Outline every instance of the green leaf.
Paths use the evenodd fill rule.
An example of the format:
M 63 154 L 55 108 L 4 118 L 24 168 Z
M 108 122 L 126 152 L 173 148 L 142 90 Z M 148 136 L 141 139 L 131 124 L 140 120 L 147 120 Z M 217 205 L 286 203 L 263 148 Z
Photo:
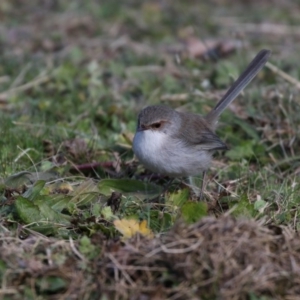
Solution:
M 109 220 L 108 221 L 112 219 L 114 215 L 111 209 L 111 207 L 107 206 L 105 207 L 101 210 L 101 214 L 105 220 Z
M 146 195 L 149 197 L 153 197 L 157 196 L 162 192 L 162 188 L 160 186 L 150 183 L 136 180 L 126 179 L 104 179 L 100 181 L 99 185 L 98 185 L 101 193 L 106 196 L 110 196 L 112 192 L 116 191 L 124 193 L 131 193 L 139 195 Z
M 151 229 L 155 232 L 162 232 L 167 230 L 171 227 L 174 222 L 174 218 L 172 217 L 175 215 L 172 215 L 166 212 L 164 212 L 157 210 L 151 210 L 150 213 L 150 218 L 149 222 L 148 222 Z M 147 217 L 146 215 L 145 218 Z
M 18 214 L 22 221 L 26 223 L 26 224 L 34 222 L 37 222 L 41 220 L 40 210 L 38 206 L 31 201 L 23 197 L 20 196 L 16 198 L 15 205 Z
M 190 192 L 189 193 L 189 189 L 183 189 L 168 195 L 168 197 L 166 201 L 167 204 L 172 205 L 179 207 L 181 207 L 184 203 L 188 201 Z
M 42 180 L 37 180 L 34 185 L 26 191 L 23 195 L 23 197 L 29 199 L 29 200 L 33 200 L 37 198 L 40 194 L 40 193 L 44 187 L 46 183 L 46 182 Z
M 67 215 L 59 213 L 54 210 L 46 203 L 44 199 L 42 199 L 36 202 L 36 203 L 38 206 L 41 213 L 42 218 L 47 221 L 56 223 L 61 224 L 69 224 L 69 221 L 71 217 Z
M 239 146 L 236 146 L 228 151 L 227 151 L 225 155 L 232 160 L 240 160 L 240 159 L 252 157 L 254 154 L 254 149 L 253 151 L 256 142 L 253 140 L 244 140 L 246 141 L 241 141 L 239 144 Z
M 257 142 L 259 142 L 260 139 L 256 129 L 248 123 L 241 119 L 235 118 L 234 119 L 234 123 L 238 125 L 240 129 L 245 130 L 243 131 L 247 133 L 246 134 Z
M 29 177 L 30 177 L 31 182 L 35 182 L 39 180 L 43 180 L 47 182 L 57 179 L 59 175 L 57 174 L 59 173 L 53 170 L 48 170 L 50 171 L 38 172 L 34 172 L 30 173 Z
M 12 175 L 7 178 L 4 182 L 5 186 L 16 189 L 26 184 L 29 184 L 30 182 L 30 178 L 31 172 L 24 171 Z
M 76 203 L 77 206 L 83 206 L 92 202 L 93 202 L 99 198 L 100 192 L 98 187 L 96 183 L 91 179 L 90 179 L 81 183 L 78 187 L 74 189 L 74 191 L 70 194 L 72 197 L 70 200 L 70 202 Z
M 42 172 L 32 172 L 24 171 L 12 175 L 7 178 L 4 182 L 5 185 L 10 188 L 18 188 L 26 184 L 35 183 L 33 182 L 42 181 L 48 181 L 56 179 L 58 177 L 57 172 L 52 171 Z
M 57 223 L 65 225 L 69 224 L 70 217 L 57 212 L 52 209 L 45 201 L 45 199 L 40 199 L 33 202 L 21 196 L 18 196 L 15 202 L 16 209 L 18 214 L 22 221 L 27 224 L 45 221 Z
M 254 209 L 262 213 L 263 213 L 264 209 L 266 208 L 268 203 L 266 201 L 262 200 L 258 200 L 256 201 L 255 201 L 254 205 Z
M 59 277 L 55 276 L 48 276 L 46 277 L 38 278 L 36 281 L 36 285 L 38 289 L 41 293 L 56 293 L 65 289 L 67 285 L 67 282 L 63 279 Z
M 279 214 L 276 214 L 275 217 L 276 221 L 280 223 L 285 223 L 285 224 L 291 221 L 292 220 L 292 216 L 290 212 L 288 211 L 284 212 L 283 212 Z
M 235 64 L 234 64 L 230 61 L 223 60 L 225 61 L 220 61 L 216 66 L 215 80 L 214 80 L 216 85 L 219 87 L 228 87 L 233 80 L 233 79 L 237 78 L 238 74 L 238 71 Z
M 201 219 L 203 217 L 207 215 L 207 205 L 203 202 L 187 202 L 181 207 L 182 216 L 186 222 L 190 223 L 194 223 Z
M 232 213 L 233 216 L 243 216 L 254 217 L 258 214 L 257 213 L 254 207 L 254 206 L 249 200 L 246 194 L 243 194 L 240 199 L 239 201 L 235 201 L 229 204 L 230 208 L 234 207 L 234 209 Z
M 100 203 L 95 203 L 92 207 L 92 211 L 91 211 L 93 216 L 99 217 L 101 215 L 101 211 L 102 205 L 101 207 Z
M 42 233 L 42 234 L 47 236 L 52 235 L 54 235 L 63 239 L 68 239 L 70 236 L 70 232 L 65 225 L 62 226 L 61 224 L 53 223 L 35 223 L 37 224 L 30 225 L 30 229 L 37 232 Z
M 251 292 L 250 294 L 249 292 L 249 300 L 269 300 L 273 299 L 273 298 L 266 296 L 255 295 L 255 294 Z
M 91 259 L 95 257 L 99 254 L 100 250 L 99 248 L 96 248 L 96 246 L 92 244 L 91 240 L 86 236 L 84 236 L 80 239 L 79 244 L 79 248 L 80 252 L 86 256 Z
M 55 211 L 57 212 L 61 212 L 63 209 L 67 208 L 72 198 L 73 197 L 63 194 L 55 194 L 51 195 L 48 195 L 43 197 L 44 200 L 47 204 L 49 206 Z

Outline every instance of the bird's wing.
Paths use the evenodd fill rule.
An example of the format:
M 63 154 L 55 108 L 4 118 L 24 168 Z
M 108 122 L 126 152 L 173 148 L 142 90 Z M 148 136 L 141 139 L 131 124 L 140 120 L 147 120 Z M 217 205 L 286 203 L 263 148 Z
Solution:
M 228 149 L 227 145 L 222 141 L 220 139 L 213 131 L 208 124 L 205 119 L 198 115 L 194 114 L 188 113 L 188 118 L 184 118 L 185 121 L 182 124 L 181 136 L 181 140 L 185 142 L 187 146 L 193 147 L 194 146 L 199 146 L 196 148 L 210 151 L 217 150 L 224 150 Z

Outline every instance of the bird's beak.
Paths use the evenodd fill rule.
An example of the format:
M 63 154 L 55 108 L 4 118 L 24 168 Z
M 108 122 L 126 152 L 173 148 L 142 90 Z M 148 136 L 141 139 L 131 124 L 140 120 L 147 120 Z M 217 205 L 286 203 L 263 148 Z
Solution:
M 148 129 L 146 126 L 142 125 L 138 127 L 137 130 L 139 132 L 140 132 L 144 131 Z

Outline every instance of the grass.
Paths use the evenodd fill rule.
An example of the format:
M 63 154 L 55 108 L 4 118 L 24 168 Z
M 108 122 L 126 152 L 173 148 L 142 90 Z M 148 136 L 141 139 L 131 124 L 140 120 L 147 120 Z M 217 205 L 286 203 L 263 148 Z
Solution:
M 272 4 L 213 3 L 138 1 L 95 1 L 67 3 L 63 1 L 4 1 L 0 5 L 1 24 L 0 87 L 1 126 L 0 155 L 1 198 L 0 203 L 0 299 L 127 299 L 134 295 L 138 299 L 145 297 L 164 299 L 189 299 L 200 297 L 204 299 L 297 299 L 297 264 L 300 259 L 297 232 L 300 226 L 299 213 L 299 127 L 300 121 L 298 44 L 299 8 L 295 4 L 277 0 Z M 261 48 L 271 49 L 273 53 L 270 62 L 291 76 L 294 82 L 266 67 L 222 116 L 217 133 L 230 147 L 229 152 L 217 153 L 209 173 L 204 202 L 197 203 L 185 181 L 179 178 L 168 186 L 169 179 L 149 172 L 135 160 L 131 147 L 138 112 L 146 105 L 159 103 L 203 114 L 208 112 L 246 65 Z M 138 235 L 125 239 L 127 228 L 117 228 L 115 220 L 131 219 Z M 210 59 L 201 58 L 200 44 L 212 48 Z M 156 237 L 145 237 L 150 230 Z M 262 23 L 273 25 L 264 30 Z

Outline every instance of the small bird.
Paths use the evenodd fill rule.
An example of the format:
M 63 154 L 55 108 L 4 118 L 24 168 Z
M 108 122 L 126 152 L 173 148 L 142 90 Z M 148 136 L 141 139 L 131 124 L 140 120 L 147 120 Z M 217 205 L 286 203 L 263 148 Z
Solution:
M 204 117 L 197 114 L 186 112 L 180 112 L 164 105 L 159 105 L 149 106 L 140 111 L 138 118 L 137 127 L 133 142 L 133 151 L 141 163 L 149 170 L 172 177 L 190 177 L 202 174 L 205 178 L 206 171 L 209 167 L 211 162 L 213 153 L 217 150 L 228 150 L 227 146 L 215 133 L 217 122 L 220 115 L 225 109 L 241 92 L 251 81 L 263 67 L 266 63 L 271 53 L 269 50 L 261 50 L 213 109 Z M 202 197 L 203 184 L 200 192 Z

